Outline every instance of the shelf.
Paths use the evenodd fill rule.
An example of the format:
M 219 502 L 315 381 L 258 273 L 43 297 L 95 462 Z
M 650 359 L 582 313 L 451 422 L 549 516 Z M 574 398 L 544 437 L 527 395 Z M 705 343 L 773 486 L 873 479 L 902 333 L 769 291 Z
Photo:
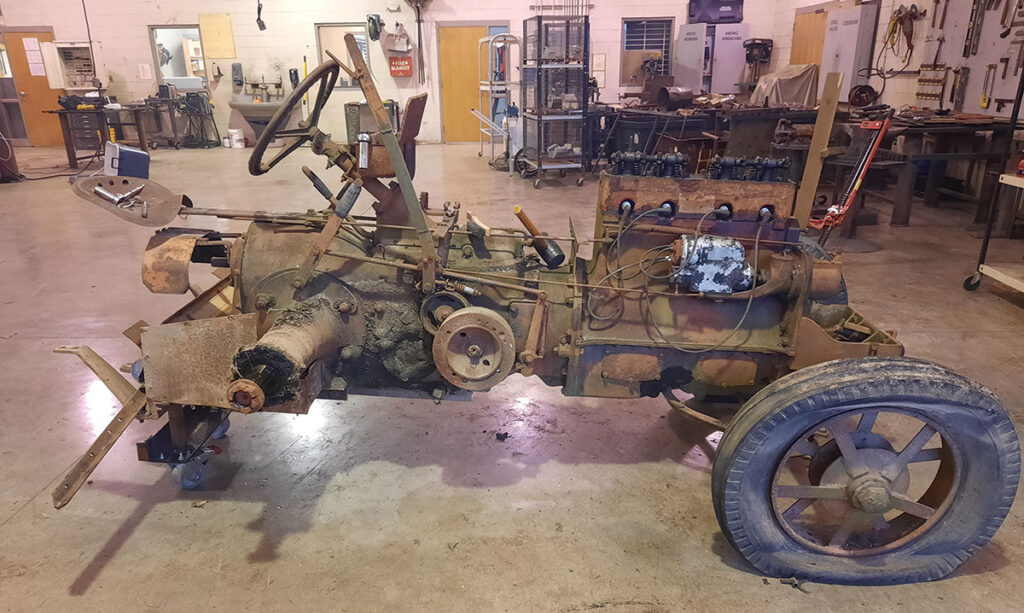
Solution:
M 988 264 L 982 264 L 979 268 L 978 272 L 1019 292 L 1024 292 L 1024 264 L 1018 263 L 1001 263 L 995 266 Z M 1002 175 L 1001 181 L 1003 177 L 1009 176 L 1015 179 L 1020 178 L 1013 175 Z
M 574 114 L 564 114 L 554 115 L 552 114 L 538 115 L 532 112 L 524 112 L 523 116 L 531 119 L 543 121 L 570 120 L 582 120 L 583 116 L 582 113 Z
M 1024 189 L 1024 176 L 1020 176 L 1013 174 L 1000 174 L 999 182 L 1013 187 L 1018 188 Z
M 582 69 L 586 68 L 585 64 L 577 63 L 535 63 L 539 60 L 526 60 L 524 63 L 524 67 L 528 68 L 547 69 Z

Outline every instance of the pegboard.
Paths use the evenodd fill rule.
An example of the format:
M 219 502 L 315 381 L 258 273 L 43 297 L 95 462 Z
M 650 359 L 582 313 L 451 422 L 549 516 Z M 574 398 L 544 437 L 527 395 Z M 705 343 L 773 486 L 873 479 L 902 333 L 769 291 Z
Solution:
M 996 8 L 984 11 L 981 36 L 976 54 L 962 57 L 973 6 L 973 0 L 941 0 L 949 3 L 944 30 L 930 30 L 932 13 L 936 5 L 931 2 L 922 2 L 929 11 L 925 17 L 915 22 L 915 49 L 908 70 L 917 70 L 922 63 L 931 63 L 935 56 L 937 43 L 934 39 L 940 34 L 946 37 L 937 60 L 953 68 L 968 67 L 970 71 L 961 112 L 1002 116 L 1009 116 L 1013 104 L 1007 104 L 997 113 L 995 98 L 1012 100 L 1015 96 L 1020 75 L 1013 75 L 1018 56 L 1018 49 L 1024 45 L 1024 25 L 1013 27 L 1009 36 L 1002 38 L 998 36 L 1006 29 L 1000 23 L 1004 3 L 1011 3 L 1010 10 L 1016 12 L 1017 0 L 1001 0 Z M 895 77 L 907 81 L 911 88 L 909 92 L 903 87 L 891 96 L 886 92 L 884 101 L 895 106 L 906 104 L 936 108 L 937 101 L 915 99 L 918 83 L 914 77 Z M 987 110 L 980 105 L 987 64 L 996 64 L 994 85 L 990 84 L 992 102 Z M 894 6 L 884 6 L 879 21 L 877 46 L 881 44 Z M 949 98 L 955 75 L 950 70 L 943 101 L 943 108 L 951 108 Z M 1010 57 L 1006 78 L 1002 80 L 1002 65 L 998 60 L 1002 57 Z M 1007 20 L 1024 23 L 1024 16 Z M 941 18 L 942 2 L 940 3 L 937 25 Z M 890 60 L 888 68 L 899 68 Z M 985 6 L 989 0 L 978 0 Z M 1022 41 L 1017 44 L 1010 44 L 1015 40 Z M 888 86 L 894 86 L 891 79 Z

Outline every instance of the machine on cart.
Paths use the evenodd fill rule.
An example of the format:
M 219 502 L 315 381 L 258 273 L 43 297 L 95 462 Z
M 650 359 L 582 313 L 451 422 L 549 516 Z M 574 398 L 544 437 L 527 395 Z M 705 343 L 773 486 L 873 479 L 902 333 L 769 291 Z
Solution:
M 175 465 L 183 487 L 199 486 L 210 459 L 208 438 L 226 433 L 228 415 L 274 412 L 305 413 L 316 398 L 343 400 L 350 395 L 415 396 L 440 402 L 491 389 L 514 372 L 562 389 L 565 395 L 624 399 L 663 396 L 699 428 L 724 428 L 712 473 L 712 498 L 723 533 L 751 564 L 768 575 L 853 583 L 926 581 L 947 575 L 988 541 L 1004 519 L 1016 493 L 1020 468 L 1019 444 L 1007 412 L 989 390 L 941 366 L 903 356 L 903 345 L 848 306 L 841 266 L 815 244 L 804 241 L 792 213 L 792 183 L 688 177 L 684 156 L 630 161 L 601 173 L 594 237 L 579 236 L 570 220 L 567 234 L 545 234 L 516 206 L 523 228 L 488 227 L 452 201 L 435 211 L 413 187 L 416 137 L 426 95 L 410 98 L 400 133 L 395 133 L 352 34 L 345 36 L 354 69 L 333 60 L 319 66 L 295 89 L 260 137 L 248 164 L 251 175 L 263 175 L 307 142 L 342 179 L 338 193 L 308 168 L 302 169 L 328 204 L 323 210 L 295 213 L 196 208 L 188 198 L 149 181 L 127 177 L 89 177 L 74 184 L 77 195 L 132 223 L 159 228 L 143 256 L 143 282 L 155 293 L 186 293 L 190 264 L 206 263 L 221 279 L 159 325 L 138 322 L 125 332 L 141 349 L 129 380 L 85 346 L 60 348 L 81 356 L 124 406 L 53 492 L 54 506 L 64 507 L 134 418 L 167 421 L 157 434 L 139 443 L 139 459 Z M 317 125 L 341 69 L 360 83 L 379 130 L 357 145 L 337 143 Z M 165 227 L 181 214 L 251 220 L 244 234 Z M 310 116 L 296 128 L 285 127 L 292 108 L 313 93 Z M 374 198 L 373 216 L 353 216 L 351 207 L 364 189 Z M 266 160 L 268 142 L 285 137 L 292 141 Z M 579 256 L 582 246 L 592 246 L 591 258 Z

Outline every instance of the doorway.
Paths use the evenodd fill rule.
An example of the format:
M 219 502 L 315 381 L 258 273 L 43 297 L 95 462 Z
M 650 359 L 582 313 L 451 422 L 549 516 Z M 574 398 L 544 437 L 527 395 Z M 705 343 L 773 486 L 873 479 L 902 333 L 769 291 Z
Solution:
M 58 116 L 43 111 L 58 109 L 57 99 L 64 91 L 50 88 L 43 62 L 41 43 L 53 42 L 54 38 L 52 31 L 42 30 L 36 31 L 25 28 L 0 29 L 0 112 L 4 113 L 13 133 L 13 145 L 54 146 L 64 143 Z
M 207 73 L 199 29 L 199 25 L 184 25 L 172 27 L 149 26 L 151 47 L 157 74 L 160 83 L 173 85 L 181 90 L 194 90 L 203 89 L 206 85 Z
M 479 87 L 479 61 L 480 51 L 479 40 L 488 34 L 487 26 L 442 26 L 438 28 L 440 76 L 440 91 L 442 118 L 442 140 L 447 143 L 464 142 L 478 142 L 480 122 L 469 111 L 480 106 Z

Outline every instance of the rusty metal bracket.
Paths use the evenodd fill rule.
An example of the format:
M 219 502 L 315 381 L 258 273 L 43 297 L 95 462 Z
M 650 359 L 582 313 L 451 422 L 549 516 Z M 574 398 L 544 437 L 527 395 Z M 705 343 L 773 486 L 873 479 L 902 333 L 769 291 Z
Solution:
M 545 353 L 546 336 L 549 306 L 546 294 L 541 293 L 538 297 L 532 315 L 524 350 L 520 353 L 519 358 L 526 366 L 525 370 L 532 373 L 532 365 L 536 360 L 544 357 Z
M 79 357 L 82 361 L 106 386 L 120 403 L 125 404 L 130 400 L 137 390 L 135 386 L 128 380 L 113 366 L 97 354 L 92 348 L 83 345 L 69 346 L 57 346 L 53 351 L 57 353 L 73 354 Z
M 145 393 L 133 385 L 112 366 L 87 346 L 60 346 L 53 350 L 58 353 L 68 353 L 78 356 L 97 376 L 108 388 L 123 406 L 96 440 L 68 473 L 52 494 L 53 505 L 58 509 L 66 505 L 85 482 L 106 454 L 125 431 L 133 419 L 140 417 L 145 409 L 147 398 Z
M 106 454 L 125 431 L 130 423 L 146 408 L 146 394 L 138 389 L 117 414 L 87 451 L 67 474 L 61 484 L 53 491 L 52 496 L 54 507 L 58 509 L 66 505 L 86 481 Z
M 728 427 L 729 422 L 717 418 L 698 411 L 687 405 L 675 397 L 670 390 L 664 390 L 663 395 L 672 408 L 691 418 L 724 431 Z
M 306 285 L 316 265 L 327 250 L 345 221 L 337 215 L 332 215 L 316 238 L 314 243 L 293 277 L 291 284 L 297 292 Z

